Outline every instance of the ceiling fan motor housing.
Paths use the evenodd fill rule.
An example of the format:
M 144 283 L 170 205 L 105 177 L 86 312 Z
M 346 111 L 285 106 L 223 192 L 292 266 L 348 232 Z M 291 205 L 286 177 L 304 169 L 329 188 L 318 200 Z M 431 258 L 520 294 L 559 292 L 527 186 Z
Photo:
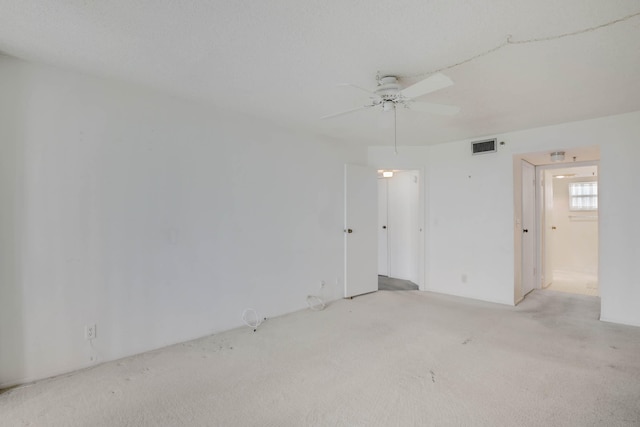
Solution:
M 379 79 L 379 84 L 374 93 L 381 98 L 381 101 L 388 101 L 397 102 L 400 97 L 399 93 L 401 89 L 401 87 L 397 80 L 396 76 L 384 76 Z
M 382 108 L 383 111 L 395 111 L 397 106 L 413 109 L 417 111 L 446 115 L 453 115 L 458 113 L 461 108 L 458 107 L 440 104 L 435 104 L 421 101 L 414 99 L 427 94 L 453 85 L 453 81 L 445 75 L 439 73 L 435 73 L 420 81 L 404 88 L 400 85 L 396 76 L 388 75 L 381 77 L 377 75 L 377 87 L 372 91 L 363 88 L 355 85 L 345 84 L 345 86 L 351 86 L 362 91 L 367 92 L 370 96 L 370 103 L 365 105 L 335 114 L 322 117 L 324 119 L 351 113 L 356 111 L 373 107 Z

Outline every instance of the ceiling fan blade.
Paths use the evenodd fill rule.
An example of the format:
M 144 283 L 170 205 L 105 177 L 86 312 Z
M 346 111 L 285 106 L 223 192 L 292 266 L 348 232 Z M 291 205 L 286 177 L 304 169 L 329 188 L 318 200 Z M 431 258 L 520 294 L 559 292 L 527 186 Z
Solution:
M 403 96 L 410 99 L 436 91 L 450 86 L 454 84 L 450 78 L 440 73 L 436 73 L 419 82 L 416 83 L 400 91 Z
M 351 87 L 359 90 L 365 92 L 370 95 L 374 95 L 376 94 L 372 91 L 356 85 L 348 83 L 343 83 L 338 85 L 339 86 Z
M 444 115 L 455 115 L 461 110 L 460 107 L 456 106 L 441 104 L 430 103 L 417 101 L 414 101 L 407 103 L 409 109 L 421 112 Z
M 324 116 L 319 119 L 322 120 L 337 117 L 339 116 L 348 114 L 353 112 L 367 108 L 373 107 L 375 105 L 371 104 L 373 105 L 366 105 L 358 107 L 344 111 Z

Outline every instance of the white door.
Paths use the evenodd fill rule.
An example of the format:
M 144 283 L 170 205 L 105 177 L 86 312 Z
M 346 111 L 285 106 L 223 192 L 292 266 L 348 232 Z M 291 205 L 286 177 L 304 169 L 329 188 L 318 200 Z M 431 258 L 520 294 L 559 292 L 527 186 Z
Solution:
M 378 274 L 384 276 L 389 276 L 389 271 L 388 237 L 388 178 L 383 178 L 378 180 Z
M 535 167 L 531 164 L 523 160 L 522 163 L 522 259 L 522 295 L 524 296 L 535 288 L 535 201 Z
M 544 228 L 542 233 L 543 245 L 543 277 L 542 286 L 547 287 L 553 282 L 553 246 L 552 241 L 555 228 L 553 211 L 554 213 L 553 176 L 552 170 L 545 170 L 543 184 L 544 198 L 543 219 L 542 223 Z
M 377 268 L 378 255 L 377 212 L 377 171 L 371 168 L 354 165 L 345 165 L 345 228 L 344 232 L 345 252 L 345 298 L 376 291 L 378 287 Z
M 400 171 L 388 180 L 388 224 L 389 234 L 388 238 L 389 256 L 389 276 L 418 283 L 420 232 L 418 175 L 417 171 Z

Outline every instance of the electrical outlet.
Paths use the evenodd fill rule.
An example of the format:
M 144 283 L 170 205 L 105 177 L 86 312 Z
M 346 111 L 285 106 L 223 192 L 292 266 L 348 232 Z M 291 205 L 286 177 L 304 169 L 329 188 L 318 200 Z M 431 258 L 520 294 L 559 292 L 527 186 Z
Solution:
M 85 339 L 87 340 L 91 340 L 96 338 L 96 324 L 88 324 L 90 325 L 85 325 Z

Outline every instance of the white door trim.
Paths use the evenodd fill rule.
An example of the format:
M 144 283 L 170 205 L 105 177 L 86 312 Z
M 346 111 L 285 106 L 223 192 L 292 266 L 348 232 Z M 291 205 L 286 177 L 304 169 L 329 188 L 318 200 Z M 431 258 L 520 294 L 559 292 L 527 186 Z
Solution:
M 537 267 L 538 266 L 537 247 L 537 228 L 536 214 L 538 210 L 536 201 L 538 192 L 536 174 L 536 166 L 523 159 L 521 161 L 522 168 L 521 171 L 522 178 L 521 182 L 522 192 L 521 235 L 521 252 L 522 256 L 521 263 L 521 289 L 523 298 L 530 292 L 537 288 L 539 271 Z M 529 209 L 524 208 L 530 203 Z M 528 177 L 529 172 L 533 175 Z

